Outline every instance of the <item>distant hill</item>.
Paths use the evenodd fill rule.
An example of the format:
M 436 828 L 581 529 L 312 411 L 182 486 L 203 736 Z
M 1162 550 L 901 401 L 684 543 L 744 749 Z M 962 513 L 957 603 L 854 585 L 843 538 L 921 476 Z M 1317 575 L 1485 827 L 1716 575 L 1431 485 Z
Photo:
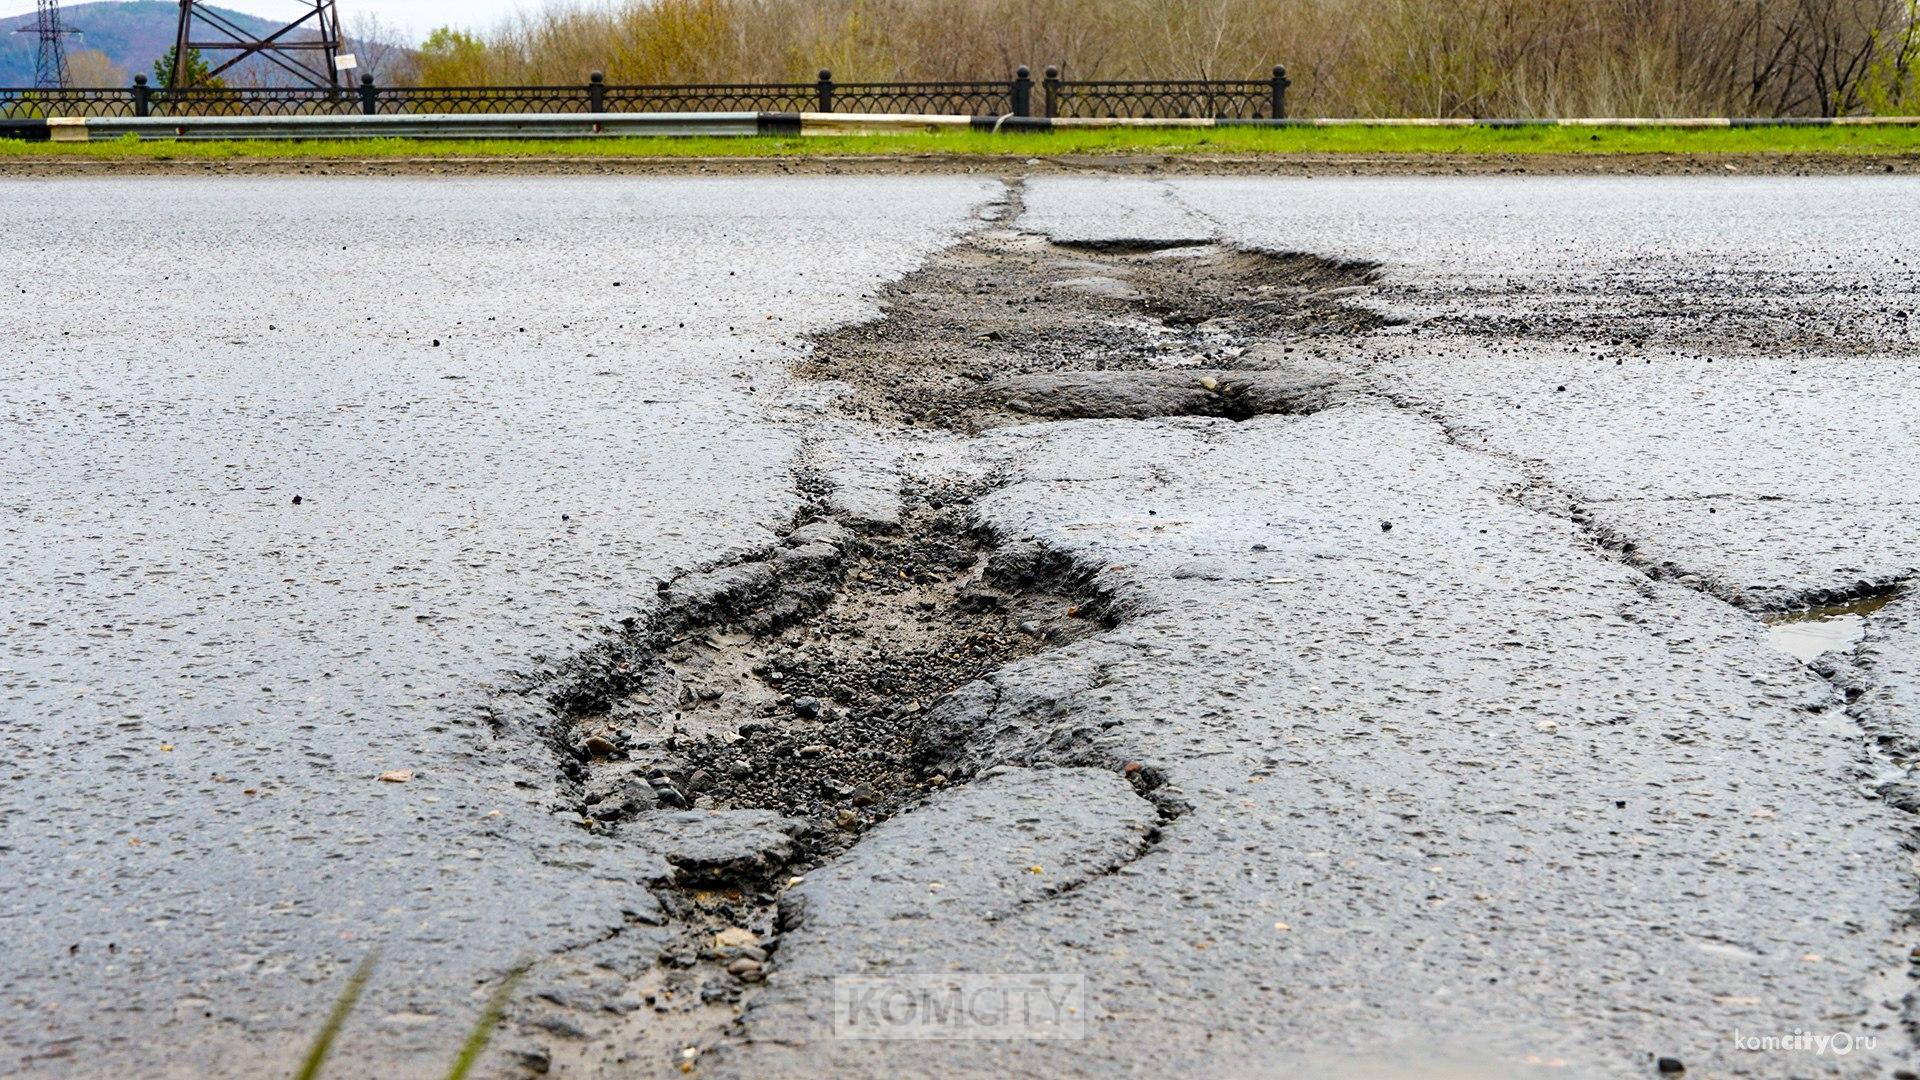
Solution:
M 82 32 L 67 36 L 68 55 L 83 50 L 97 50 L 105 54 L 116 67 L 124 69 L 129 80 L 134 73 L 151 71 L 152 64 L 172 46 L 180 7 L 167 0 L 108 0 L 61 6 L 64 25 Z M 30 86 L 34 76 L 36 37 L 33 33 L 18 34 L 11 32 L 18 27 L 33 28 L 36 17 L 32 13 L 0 19 L 0 86 Z M 278 29 L 282 23 L 222 8 L 213 9 L 249 33 L 266 34 Z M 251 58 L 240 69 L 258 68 L 260 62 Z

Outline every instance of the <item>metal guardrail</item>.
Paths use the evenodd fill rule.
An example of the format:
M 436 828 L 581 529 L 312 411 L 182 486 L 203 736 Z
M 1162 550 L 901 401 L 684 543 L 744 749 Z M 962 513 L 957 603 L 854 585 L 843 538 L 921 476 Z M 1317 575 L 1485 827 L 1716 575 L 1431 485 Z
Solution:
M 237 139 L 306 140 L 381 138 L 517 139 L 536 138 L 580 138 L 598 136 L 748 136 L 779 133 L 799 134 L 801 124 L 797 115 L 750 112 L 707 112 L 699 113 L 606 113 L 588 114 L 512 113 L 186 117 L 73 117 L 44 119 L 48 138 L 57 143 L 106 139 L 230 140 Z
M 828 136 L 964 130 L 1029 132 L 1112 127 L 1181 128 L 1435 127 L 1450 128 L 1580 127 L 1713 128 L 1832 126 L 1920 127 L 1920 117 L 1830 118 L 1669 118 L 1466 119 L 1434 118 L 1388 120 L 1334 119 L 1238 119 L 1056 118 L 959 115 L 793 112 L 712 112 L 704 113 L 494 113 L 188 117 L 80 117 L 0 120 L 0 138 L 63 142 L 129 138 L 142 140 L 345 140 L 365 138 L 461 139 L 588 138 L 610 136 Z
M 1078 81 L 1065 79 L 1052 67 L 1038 84 L 1023 66 L 1008 80 L 839 83 L 824 69 L 813 83 L 609 85 L 598 71 L 584 84 L 569 86 L 442 87 L 382 87 L 369 75 L 353 88 L 197 88 L 174 90 L 153 86 L 140 74 L 128 88 L 34 89 L 0 87 L 0 121 L 62 117 L 154 117 L 582 113 L 833 112 L 1067 118 L 1276 119 L 1286 116 L 1287 74 L 1278 66 L 1266 80 L 1162 80 Z

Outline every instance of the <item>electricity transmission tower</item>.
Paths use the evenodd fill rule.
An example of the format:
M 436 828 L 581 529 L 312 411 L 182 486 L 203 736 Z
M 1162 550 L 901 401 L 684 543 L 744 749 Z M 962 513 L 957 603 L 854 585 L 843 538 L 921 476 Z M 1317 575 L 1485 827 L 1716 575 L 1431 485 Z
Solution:
M 69 83 L 69 72 L 65 52 L 64 35 L 81 32 L 63 25 L 57 0 L 37 0 L 37 21 L 33 27 L 18 27 L 14 33 L 34 33 L 38 35 L 36 55 L 35 88 L 66 88 Z
M 190 52 L 198 50 L 209 63 L 208 78 L 214 78 L 252 56 L 259 56 L 296 80 L 296 84 L 337 90 L 343 85 L 340 22 L 334 0 L 300 0 L 303 14 L 261 38 L 245 30 L 221 12 L 200 0 L 180 0 L 173 65 L 168 81 L 169 88 L 184 89 L 190 80 L 188 63 Z M 223 60 L 214 54 L 231 54 Z

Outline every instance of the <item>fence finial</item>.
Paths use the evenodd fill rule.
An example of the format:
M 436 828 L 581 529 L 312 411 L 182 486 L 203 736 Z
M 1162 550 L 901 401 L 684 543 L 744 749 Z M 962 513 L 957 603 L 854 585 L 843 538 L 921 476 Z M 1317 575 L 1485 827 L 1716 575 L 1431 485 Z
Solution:
M 1033 84 L 1030 68 L 1021 64 L 1017 69 L 1010 87 L 1010 112 L 1017 117 L 1028 117 L 1032 115 L 1031 106 L 1031 93 Z

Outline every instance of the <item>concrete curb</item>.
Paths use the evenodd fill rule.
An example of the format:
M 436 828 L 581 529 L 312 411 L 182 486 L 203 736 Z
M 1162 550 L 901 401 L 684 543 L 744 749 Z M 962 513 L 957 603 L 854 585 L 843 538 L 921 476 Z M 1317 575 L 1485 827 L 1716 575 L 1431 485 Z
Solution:
M 131 137 L 142 140 L 296 140 L 378 138 L 587 138 L 603 136 L 818 136 L 923 133 L 960 130 L 1027 132 L 1112 128 L 1159 129 L 1352 127 L 1435 128 L 1584 128 L 1711 129 L 1781 127 L 1920 127 L 1920 117 L 1762 118 L 1575 118 L 1551 119 L 1425 118 L 1312 118 L 1275 120 L 991 117 L 959 115 L 723 112 L 719 113 L 660 113 L 315 115 L 278 117 L 80 117 L 0 121 L 0 138 L 33 141 L 78 142 Z

